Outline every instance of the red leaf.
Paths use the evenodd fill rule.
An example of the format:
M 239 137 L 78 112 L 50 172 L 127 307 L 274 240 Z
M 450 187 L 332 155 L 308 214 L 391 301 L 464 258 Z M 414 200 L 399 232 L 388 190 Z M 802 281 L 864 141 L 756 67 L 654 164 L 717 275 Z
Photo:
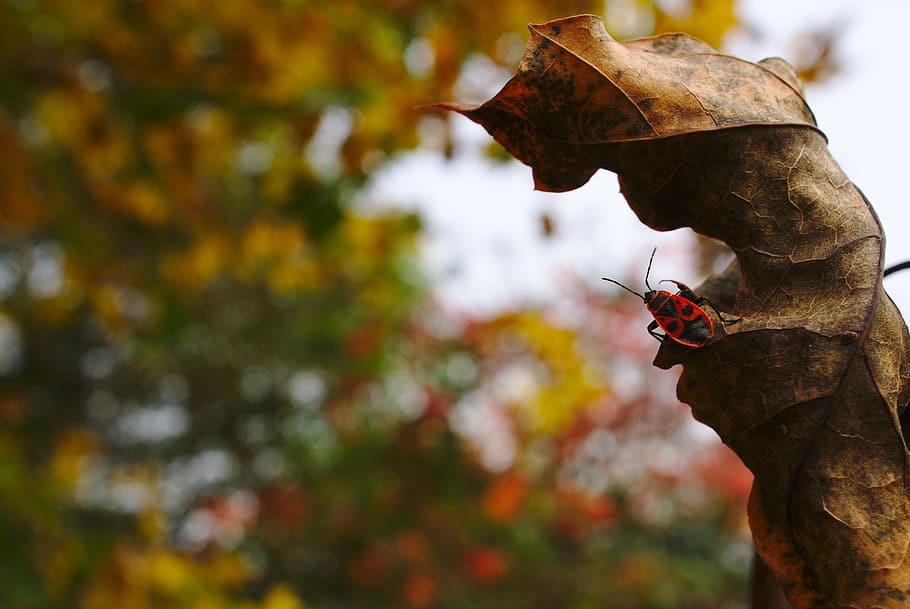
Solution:
M 465 558 L 465 568 L 469 575 L 475 580 L 482 583 L 491 583 L 504 575 L 508 570 L 508 565 L 505 555 L 495 548 L 483 547 L 474 550 Z
M 513 520 L 522 508 L 527 491 L 527 483 L 512 472 L 499 477 L 485 492 L 482 501 L 484 512 L 491 520 L 502 523 L 507 523 Z

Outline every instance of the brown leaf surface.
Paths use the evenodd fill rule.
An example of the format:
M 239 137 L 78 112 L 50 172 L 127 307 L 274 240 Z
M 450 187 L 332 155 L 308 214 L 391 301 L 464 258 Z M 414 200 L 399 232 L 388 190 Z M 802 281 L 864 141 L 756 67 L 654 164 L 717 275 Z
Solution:
M 589 147 L 610 143 L 645 140 L 747 125 L 772 124 L 815 125 L 814 117 L 803 99 L 800 82 L 790 71 L 782 70 L 782 60 L 773 59 L 760 66 L 718 53 L 701 42 L 679 33 L 619 43 L 608 37 L 598 17 L 583 16 L 529 26 L 532 37 L 516 74 L 495 97 L 481 105 L 437 104 L 442 108 L 458 111 L 484 126 L 509 152 L 533 168 L 537 189 L 556 192 L 574 189 L 584 184 L 603 165 Z M 733 97 L 748 103 L 731 104 Z
M 907 493 L 908 452 L 899 422 L 908 401 L 910 342 L 902 317 L 880 286 L 885 236 L 870 204 L 832 159 L 792 68 L 780 58 L 751 63 L 715 51 L 681 33 L 620 43 L 610 39 L 598 17 L 578 16 L 530 27 L 532 36 L 516 76 L 493 98 L 481 105 L 439 104 L 483 125 L 512 154 L 532 167 L 536 187 L 560 192 L 582 186 L 600 167 L 619 173 L 623 194 L 642 221 L 660 231 L 686 226 L 729 244 L 737 259 L 724 274 L 709 279 L 698 290 L 741 319 L 701 350 L 664 344 L 654 363 L 662 368 L 683 364 L 678 393 L 698 419 L 713 427 L 757 476 L 749 511 L 757 549 L 778 576 L 795 608 L 893 608 L 910 606 L 910 505 Z

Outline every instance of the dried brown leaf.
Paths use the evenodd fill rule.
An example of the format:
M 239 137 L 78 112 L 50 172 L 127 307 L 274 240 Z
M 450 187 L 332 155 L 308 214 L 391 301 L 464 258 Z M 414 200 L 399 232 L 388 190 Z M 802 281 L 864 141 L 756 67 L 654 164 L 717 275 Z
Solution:
M 561 192 L 581 186 L 601 167 L 619 173 L 623 196 L 645 224 L 662 231 L 685 226 L 726 243 L 737 255 L 730 268 L 698 289 L 741 319 L 700 350 L 665 343 L 654 363 L 660 367 L 683 366 L 677 394 L 736 451 L 757 477 L 749 510 L 757 548 L 782 583 L 796 608 L 893 608 L 910 606 L 910 505 L 907 492 L 908 452 L 899 420 L 910 397 L 910 340 L 899 312 L 881 287 L 884 233 L 870 204 L 832 158 L 791 66 L 779 58 L 752 63 L 717 52 L 682 33 L 619 43 L 607 35 L 599 18 L 584 15 L 530 27 L 532 36 L 516 76 L 493 98 L 481 105 L 439 104 L 483 125 L 512 154 L 532 167 L 537 189 Z

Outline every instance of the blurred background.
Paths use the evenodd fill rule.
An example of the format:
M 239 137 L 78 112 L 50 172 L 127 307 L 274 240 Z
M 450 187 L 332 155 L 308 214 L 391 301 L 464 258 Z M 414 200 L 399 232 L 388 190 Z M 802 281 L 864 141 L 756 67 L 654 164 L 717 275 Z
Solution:
M 801 8 L 755 0 L 462 1 L 384 0 L 368 1 L 0 0 L 0 568 L 0 608 L 347 608 L 734 609 L 747 607 L 751 544 L 744 514 L 751 475 L 674 397 L 676 373 L 650 369 L 656 345 L 643 329 L 649 319 L 640 302 L 598 280 L 606 274 L 638 287 L 652 246 L 659 245 L 653 277 L 674 277 L 692 284 L 727 260 L 721 247 L 686 234 L 658 235 L 637 223 L 620 198 L 614 176 L 603 172 L 575 194 L 533 193 L 529 172 L 465 119 L 414 109 L 425 102 L 485 100 L 513 74 L 528 36 L 526 24 L 585 12 L 602 15 L 617 38 L 680 30 L 753 60 L 772 53 L 789 58 L 809 83 L 809 99 L 847 170 L 881 186 L 860 185 L 894 205 L 880 210 L 887 229 L 902 201 L 879 178 L 900 153 L 877 148 L 888 113 L 877 110 L 857 121 L 857 94 L 886 105 L 893 91 L 874 97 L 856 78 L 894 68 L 883 52 L 867 72 L 863 51 L 883 49 L 888 24 L 902 21 L 872 4 L 810 2 Z

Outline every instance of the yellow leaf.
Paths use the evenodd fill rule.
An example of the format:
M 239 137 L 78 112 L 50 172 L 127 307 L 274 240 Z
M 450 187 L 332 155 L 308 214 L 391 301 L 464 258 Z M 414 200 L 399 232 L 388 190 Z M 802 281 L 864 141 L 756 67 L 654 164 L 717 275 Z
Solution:
M 77 428 L 69 430 L 58 440 L 50 466 L 50 474 L 53 481 L 62 488 L 71 489 L 78 481 L 81 476 L 86 465 L 86 459 L 97 452 L 99 444 L 98 439 L 92 431 Z
M 168 594 L 175 595 L 192 583 L 195 570 L 192 565 L 184 558 L 166 551 L 158 551 L 151 554 L 148 558 L 148 574 L 153 587 Z
M 306 609 L 306 606 L 287 585 L 280 584 L 273 587 L 268 593 L 263 601 L 261 609 Z
M 737 22 L 733 0 L 691 0 L 688 12 L 680 15 L 673 15 L 665 12 L 659 8 L 656 11 L 655 34 L 674 32 L 684 32 L 700 39 L 715 48 L 720 48 L 724 34 L 734 27 Z

